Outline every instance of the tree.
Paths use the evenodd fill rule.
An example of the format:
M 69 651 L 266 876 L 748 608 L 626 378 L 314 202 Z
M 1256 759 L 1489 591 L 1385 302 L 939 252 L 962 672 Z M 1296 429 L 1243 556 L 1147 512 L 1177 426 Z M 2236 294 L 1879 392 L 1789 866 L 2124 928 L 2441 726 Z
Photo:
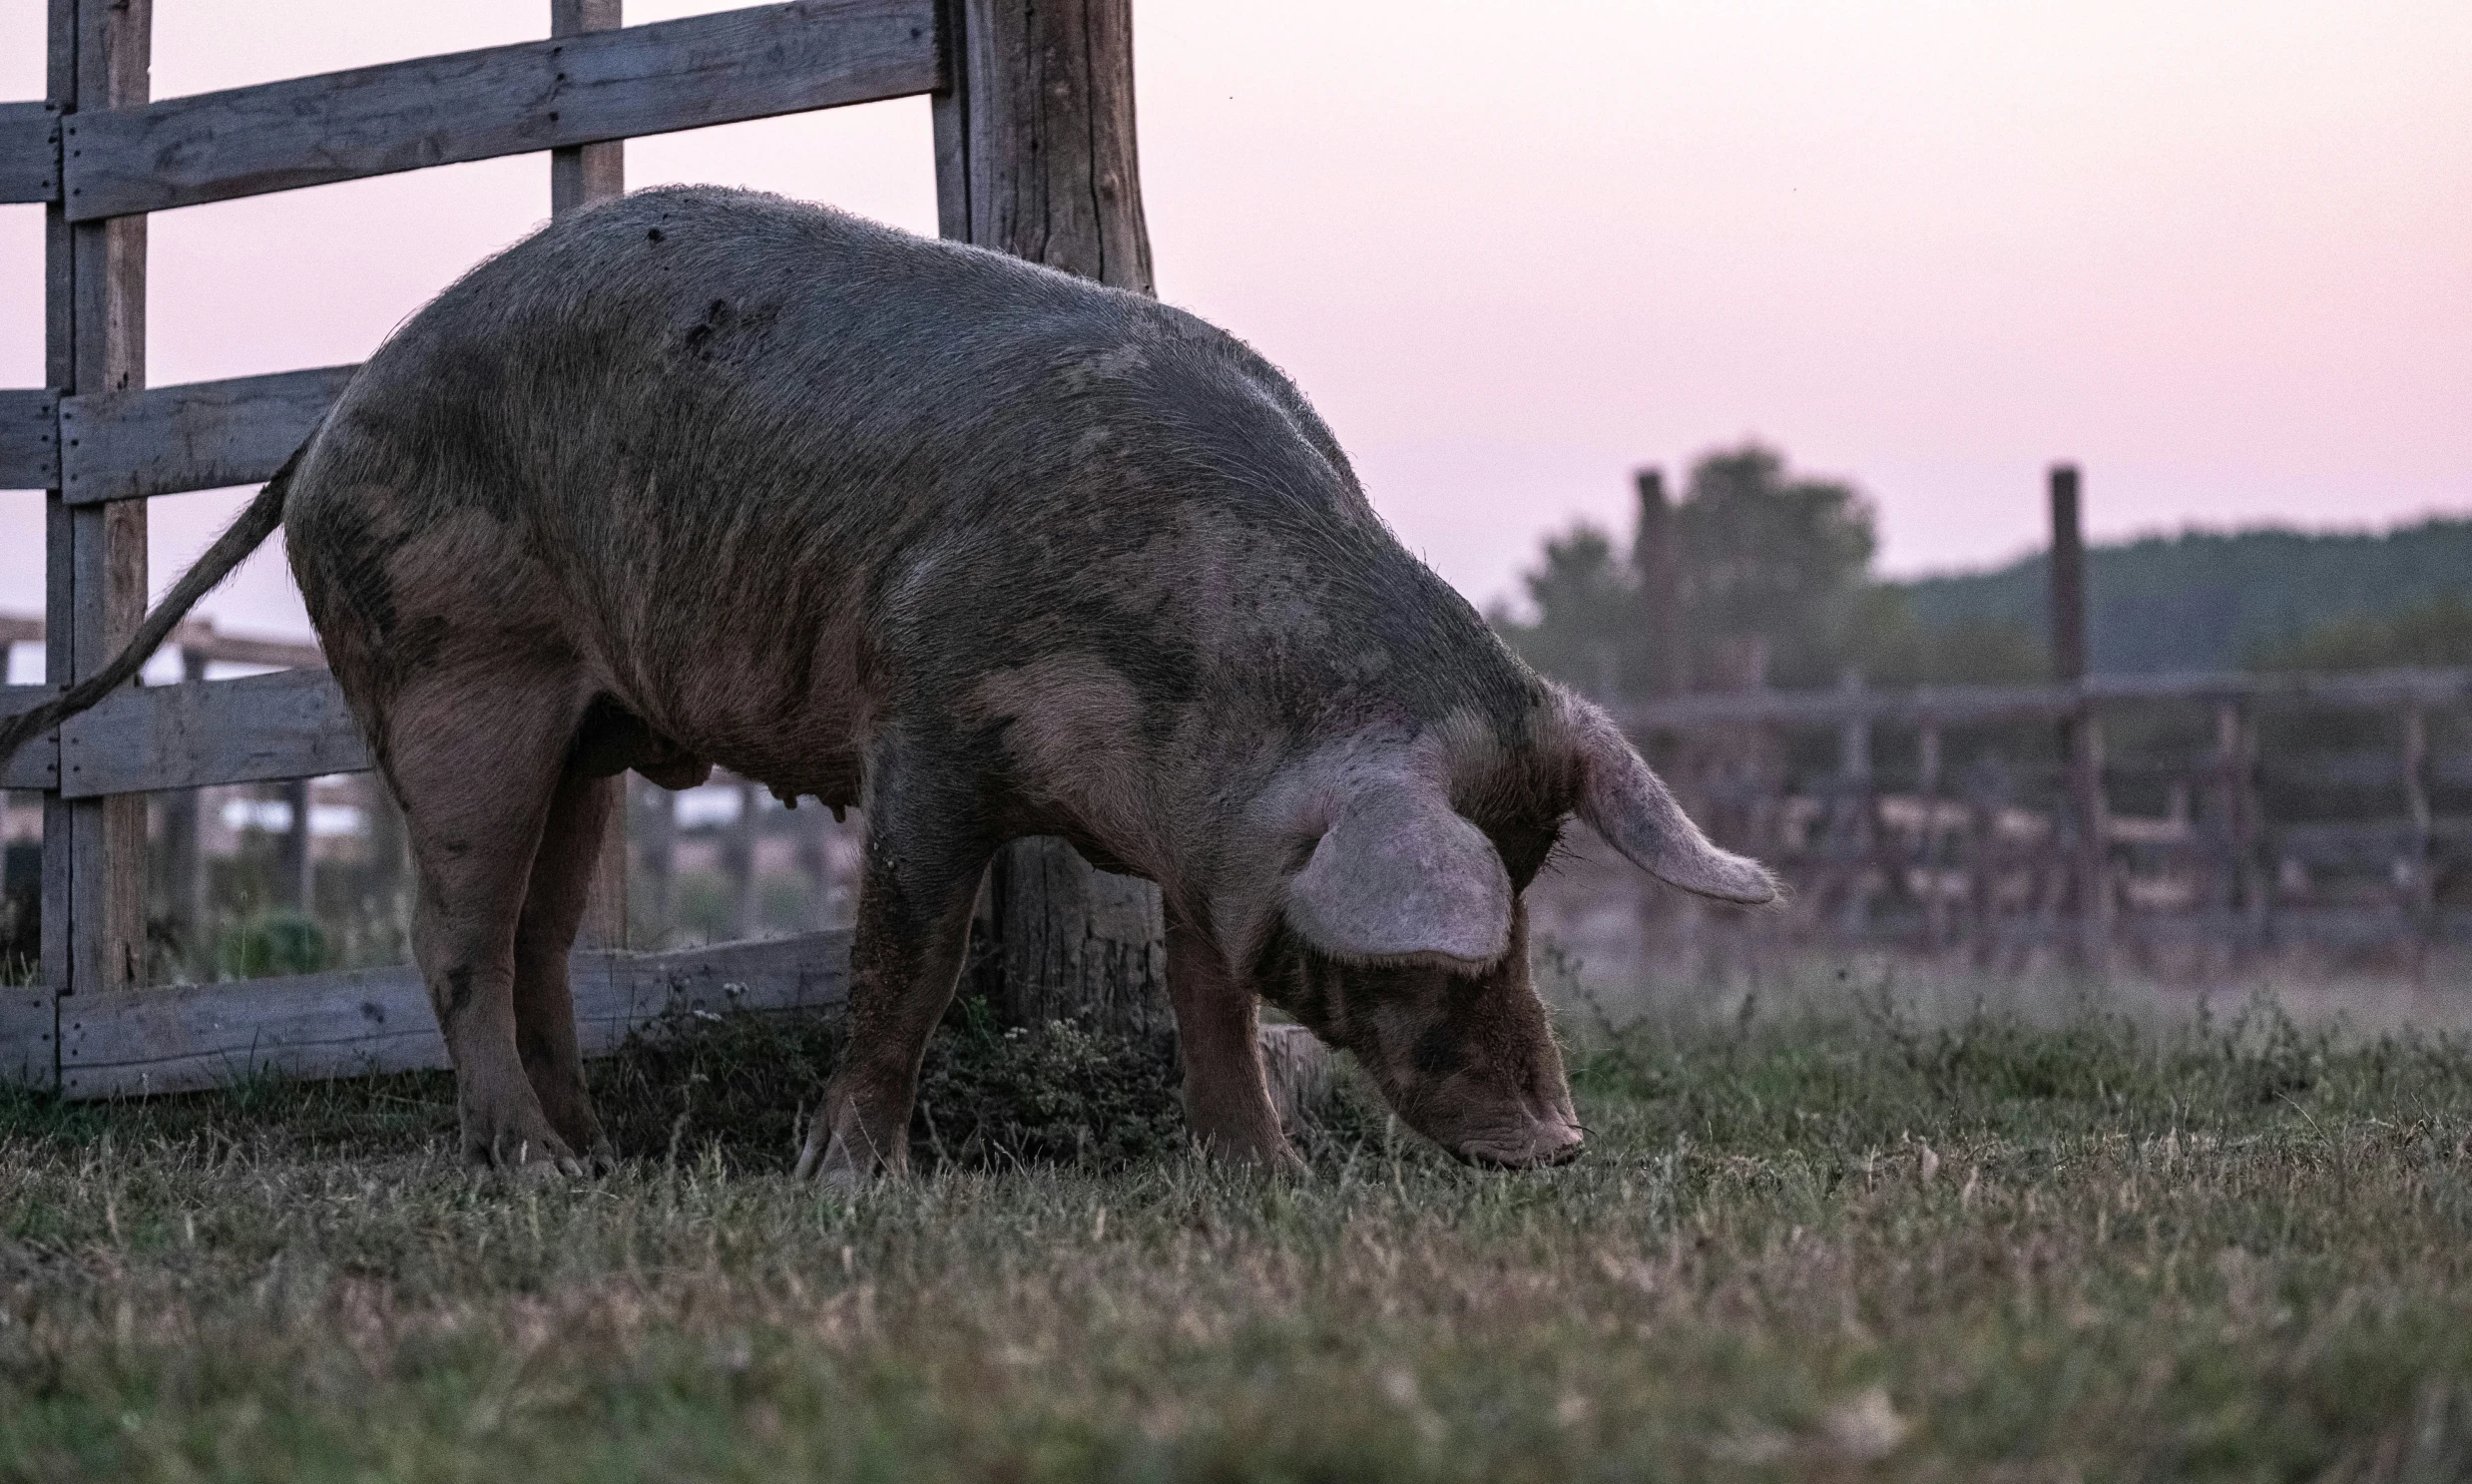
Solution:
M 1755 638 L 1766 643 L 1771 681 L 1786 686 L 1830 684 L 1845 654 L 1846 624 L 1854 596 L 1864 586 L 1876 543 L 1872 509 L 1848 483 L 1791 477 L 1781 453 L 1755 443 L 1704 456 L 1694 467 L 1677 518 L 1687 630 L 1695 655 L 1708 656 L 1720 645 Z
M 1873 510 L 1849 483 L 1793 475 L 1781 453 L 1755 443 L 1708 454 L 1694 464 L 1682 501 L 1665 516 L 1661 483 L 1643 475 L 1641 527 L 1628 552 L 1619 552 L 1608 532 L 1583 522 L 1545 541 L 1541 565 L 1524 578 L 1537 618 L 1524 624 L 1498 609 L 1492 620 L 1510 644 L 1542 671 L 1601 697 L 1646 697 L 1658 676 L 1671 674 L 1692 690 L 1739 684 L 1745 655 L 1764 654 L 1766 681 L 1781 686 L 1830 686 L 1849 668 L 1876 685 L 2024 682 L 2049 674 L 2043 644 L 2033 631 L 1995 620 L 1926 624 L 1903 587 L 1875 583 L 1868 572 L 1876 547 Z M 1652 520 L 1670 520 L 1675 553 L 1668 579 L 1678 587 L 1675 619 L 1689 652 L 1661 668 L 1651 632 Z
M 1521 625 L 1499 610 L 1490 619 L 1531 664 L 1590 693 L 1605 696 L 1632 695 L 1642 674 L 1635 576 L 1629 564 L 1617 559 L 1606 531 L 1582 521 L 1544 543 L 1542 567 L 1525 575 L 1524 582 L 1539 619 L 1532 625 Z
M 2251 670 L 2328 673 L 2403 667 L 2472 667 L 2472 600 L 2458 594 L 2444 594 L 2388 615 L 2356 614 L 2324 622 L 2285 644 L 2262 648 L 2249 659 Z

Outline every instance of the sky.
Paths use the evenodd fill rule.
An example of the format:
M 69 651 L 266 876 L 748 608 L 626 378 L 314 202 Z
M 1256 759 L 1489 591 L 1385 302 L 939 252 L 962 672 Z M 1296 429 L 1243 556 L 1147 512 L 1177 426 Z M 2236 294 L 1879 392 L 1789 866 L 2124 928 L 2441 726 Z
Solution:
M 2042 470 L 2060 458 L 2084 465 L 2089 532 L 2098 539 L 2202 525 L 2372 528 L 2472 507 L 2472 4 L 2245 0 L 1135 0 L 1139 150 L 1161 294 L 1244 338 L 1295 378 L 1351 452 L 1374 503 L 1407 544 L 1480 604 L 1515 595 L 1542 536 L 1582 518 L 1628 530 L 1632 473 L 1758 437 L 1809 471 L 1851 480 L 1876 504 L 1884 570 L 1900 575 L 1994 564 L 2039 544 Z M 548 163 L 535 155 L 159 213 L 150 226 L 149 378 L 155 385 L 358 360 L 454 275 L 546 218 Z M 339 6 L 328 0 L 156 0 L 157 98 L 544 35 L 548 4 L 501 0 Z M 708 180 L 769 189 L 933 232 L 927 104 L 915 99 L 630 143 L 629 185 Z M 0 386 L 41 382 L 41 212 L 0 206 Z M 307 633 L 272 545 L 201 610 L 234 631 Z M 151 576 L 165 588 L 246 496 L 231 490 L 154 501 Z M 0 492 L 0 611 L 40 611 L 40 495 Z M 0 0 L 0 99 L 40 96 L 43 0 Z M 627 0 L 630 22 L 729 6 Z

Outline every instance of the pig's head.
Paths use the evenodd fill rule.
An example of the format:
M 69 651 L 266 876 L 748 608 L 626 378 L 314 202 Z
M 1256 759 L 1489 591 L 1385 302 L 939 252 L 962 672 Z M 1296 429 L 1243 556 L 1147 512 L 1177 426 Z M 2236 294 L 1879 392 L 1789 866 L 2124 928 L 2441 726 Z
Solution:
M 1324 1039 L 1353 1053 L 1402 1120 L 1458 1157 L 1482 1165 L 1523 1168 L 1574 1158 L 1583 1141 L 1546 1007 L 1530 979 L 1524 893 L 1570 818 L 1580 817 L 1630 860 L 1664 881 L 1699 894 L 1746 904 L 1772 900 L 1776 883 L 1760 865 L 1713 846 L 1602 711 L 1554 689 L 1516 743 L 1449 728 L 1397 744 L 1354 743 L 1306 760 L 1269 799 L 1286 856 L 1259 929 L 1256 980 L 1266 995 Z

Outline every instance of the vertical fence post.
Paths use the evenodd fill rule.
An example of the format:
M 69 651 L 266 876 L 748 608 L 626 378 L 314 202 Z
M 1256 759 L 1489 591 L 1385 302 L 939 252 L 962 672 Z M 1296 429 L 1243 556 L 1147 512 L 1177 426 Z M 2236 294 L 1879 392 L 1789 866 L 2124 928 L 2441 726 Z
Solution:
M 736 815 L 724 832 L 721 850 L 722 864 L 732 890 L 732 936 L 740 940 L 754 937 L 760 925 L 760 901 L 757 888 L 758 816 L 763 794 L 754 783 L 742 777 L 735 781 L 738 805 Z
M 1675 509 L 1667 494 L 1661 468 L 1649 467 L 1636 470 L 1635 479 L 1639 501 L 1639 517 L 1633 560 L 1640 582 L 1646 671 L 1632 680 L 1647 696 L 1677 695 L 1688 689 L 1691 669 L 1682 619 L 1681 562 Z
M 2401 864 L 2403 879 L 2398 881 L 2407 915 L 2417 933 L 2428 935 L 2435 926 L 2433 863 L 2433 814 L 2429 788 L 2426 709 L 2416 701 L 2406 707 L 2402 719 L 2402 779 L 2410 830 Z
M 1130 0 L 947 0 L 948 88 L 932 99 L 940 234 L 1139 293 L 1155 291 L 1136 156 Z M 1164 1023 L 1164 916 L 1157 887 L 1097 871 L 1061 839 L 1018 840 L 1001 851 L 991 869 L 985 922 L 993 927 L 1003 1013 L 1018 1024 L 1072 1016 L 1126 1031 Z
M 2219 826 L 2223 874 L 2221 898 L 2227 922 L 2239 924 L 2238 941 L 2246 948 L 2264 946 L 2271 883 L 2265 879 L 2259 858 L 2262 812 L 2256 787 L 2254 724 L 2239 701 L 2224 701 L 2217 709 L 2216 770 L 2220 779 Z
M 1942 728 L 1935 719 L 1925 718 L 1918 731 L 1917 792 L 1923 817 L 1916 841 L 1915 862 L 1922 885 L 1926 948 L 1936 952 L 1945 946 L 1948 935 L 1948 907 L 1945 890 L 1940 804 L 1942 800 L 1944 764 Z
M 604 948 L 624 948 L 628 941 L 628 828 L 627 787 L 623 775 L 601 783 L 608 795 L 603 831 L 581 937 Z M 622 140 L 551 150 L 551 191 L 553 216 L 559 216 L 624 194 L 624 144 Z M 622 27 L 622 0 L 551 0 L 551 35 L 555 39 Z
M 275 896 L 278 902 L 303 913 L 313 913 L 315 905 L 310 828 L 312 798 L 311 780 L 297 777 L 279 785 L 289 816 L 289 825 L 280 846 Z
M 2111 941 L 2111 906 L 2106 855 L 2101 722 L 2091 706 L 2080 700 L 2062 722 L 2060 733 L 2079 962 L 2087 972 L 2107 972 Z M 2063 463 L 2049 470 L 2049 494 L 2052 540 L 2050 559 L 2051 643 L 2055 679 L 2066 685 L 2082 685 L 2088 670 L 2088 628 L 2079 469 Z
M 622 140 L 551 150 L 552 211 L 554 216 L 624 194 L 624 144 Z M 553 39 L 622 27 L 622 0 L 551 0 Z
M 640 789 L 643 802 L 641 820 L 642 858 L 645 872 L 644 905 L 649 921 L 644 927 L 648 946 L 661 946 L 661 939 L 674 929 L 672 891 L 675 868 L 675 846 L 677 793 L 649 783 Z
M 145 798 L 129 795 L 70 801 L 53 794 L 46 801 L 42 959 L 45 979 L 64 992 L 137 984 L 145 976 Z M 147 219 L 137 216 L 71 225 L 57 201 L 46 207 L 47 382 L 59 392 L 91 395 L 144 385 Z M 57 487 L 47 493 L 47 683 L 61 687 L 99 670 L 136 629 L 146 605 L 147 510 L 142 499 L 71 508 Z M 143 104 L 148 94 L 152 0 L 50 0 L 48 96 L 68 109 L 98 110 Z
M 1842 724 L 1839 739 L 1838 800 L 1832 847 L 1840 856 L 1839 872 L 1843 891 L 1841 926 L 1850 936 L 1866 936 L 1870 923 L 1871 872 L 1879 864 L 1875 790 L 1873 785 L 1872 729 L 1867 715 L 1853 715 Z M 1840 677 L 1840 695 L 1858 699 L 1864 688 L 1859 672 L 1849 669 Z
M 205 791 L 193 788 L 173 791 L 164 796 L 164 878 L 168 908 L 182 950 L 189 958 L 193 973 L 200 971 L 209 906 L 208 878 L 201 845 Z M 180 650 L 184 684 L 198 684 L 207 678 L 208 656 L 193 644 Z

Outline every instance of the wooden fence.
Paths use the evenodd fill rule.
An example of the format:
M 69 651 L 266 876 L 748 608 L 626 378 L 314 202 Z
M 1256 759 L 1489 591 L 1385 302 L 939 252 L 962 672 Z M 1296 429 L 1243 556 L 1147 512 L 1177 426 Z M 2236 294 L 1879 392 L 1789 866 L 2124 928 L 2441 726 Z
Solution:
M 346 365 L 160 388 L 145 385 L 146 213 L 447 164 L 539 151 L 551 154 L 552 210 L 563 212 L 620 192 L 625 138 L 927 93 L 942 234 L 1004 248 L 1114 281 L 1149 264 L 1132 154 L 1130 33 L 1124 0 L 792 0 L 651 25 L 621 26 L 618 0 L 551 0 L 551 38 L 168 100 L 149 99 L 152 0 L 49 0 L 47 98 L 0 106 L 0 200 L 46 208 L 46 387 L 0 391 L 0 487 L 46 490 L 46 686 L 0 689 L 0 715 L 13 715 L 106 663 L 144 614 L 148 496 L 262 481 L 311 433 L 355 369 Z M 274 1029 L 295 1005 L 387 984 L 371 1020 L 400 1025 L 403 973 L 307 987 L 272 981 L 164 992 L 144 989 L 146 792 L 359 771 L 369 760 L 332 681 L 305 666 L 258 676 L 127 690 L 22 749 L 0 774 L 0 787 L 44 793 L 39 989 L 10 992 L 0 1018 L 0 1061 L 27 1080 L 75 1095 L 194 1084 L 196 1067 L 323 1072 L 352 1061 L 330 1017 L 296 1044 Z M 723 971 L 762 1004 L 829 1001 L 847 949 L 839 934 L 817 933 L 752 950 L 646 959 L 616 973 L 640 1007 L 644 982 L 692 987 Z M 372 1051 L 369 1065 L 423 1065 Z
M 2472 940 L 2472 669 L 2330 676 L 2101 676 L 2045 686 L 1698 695 L 1620 707 L 1627 728 L 1659 755 L 1687 800 L 1720 836 L 1776 864 L 1796 889 L 1786 913 L 1739 919 L 1743 928 L 1806 943 L 1905 945 L 2007 965 L 2043 953 L 2103 967 L 2125 952 L 2150 965 L 2223 968 L 2268 950 L 2385 951 Z
M 1127 0 L 800 0 L 623 28 L 616 0 L 552 0 L 550 39 L 155 102 L 148 97 L 151 0 L 49 0 L 47 98 L 0 106 L 0 200 L 45 206 L 46 386 L 0 392 L 0 487 L 46 490 L 46 680 L 55 688 L 100 669 L 143 616 L 147 497 L 264 480 L 315 427 L 354 369 L 332 367 L 152 388 L 144 369 L 147 213 L 462 161 L 549 152 L 553 210 L 569 211 L 620 190 L 624 138 L 902 96 L 929 94 L 941 233 L 1145 292 L 1151 276 L 1134 155 Z M 2008 691 L 1674 697 L 1632 709 L 1635 731 L 1739 761 L 1770 754 L 1737 742 L 1823 727 L 1843 742 L 1833 781 L 1815 789 L 1734 765 L 1676 769 L 1724 834 L 1780 858 L 1836 930 L 1874 932 L 1909 906 L 1923 936 L 1978 932 L 2007 911 L 2101 953 L 2156 858 L 2204 865 L 2210 930 L 2271 935 L 2288 862 L 2385 861 L 2397 917 L 2425 936 L 2441 928 L 2435 882 L 2466 831 L 2432 806 L 2431 783 L 2464 769 L 2427 745 L 2426 717 L 2465 698 L 2462 674 L 2305 682 L 2090 680 L 2066 664 L 2055 686 Z M 438 1063 L 442 1053 L 409 969 L 169 989 L 144 987 L 146 793 L 364 770 L 368 757 L 323 670 L 267 653 L 276 673 L 126 690 L 25 748 L 0 771 L 0 786 L 44 795 L 39 988 L 0 992 L 0 1070 L 76 1097 L 189 1087 L 263 1068 L 307 1075 Z M 1034 986 L 1025 1004 L 1094 1003 L 1151 993 L 1162 961 L 1155 893 L 1096 884 L 1062 847 L 1025 844 L 998 863 L 989 914 L 1004 975 Z M 842 993 L 846 939 L 831 931 L 670 955 L 599 954 L 578 974 L 593 1045 L 674 1007 L 831 1005 Z M 2258 804 L 2257 712 L 2293 699 L 2390 711 L 2405 729 L 2396 766 L 2404 816 L 2351 830 L 2276 826 Z M 2189 785 L 2218 804 L 2162 826 L 2108 809 L 2102 723 L 2118 707 L 2164 701 L 2215 707 L 2218 748 Z M 2041 805 L 1962 787 L 1941 761 L 1949 737 L 1968 728 L 2056 725 L 2060 784 Z M 1872 761 L 1879 736 L 1901 728 L 1917 739 L 1911 786 L 1885 787 Z M 49 688 L 0 689 L 0 716 L 32 708 Z M 188 632 L 192 654 L 212 654 L 211 634 Z

